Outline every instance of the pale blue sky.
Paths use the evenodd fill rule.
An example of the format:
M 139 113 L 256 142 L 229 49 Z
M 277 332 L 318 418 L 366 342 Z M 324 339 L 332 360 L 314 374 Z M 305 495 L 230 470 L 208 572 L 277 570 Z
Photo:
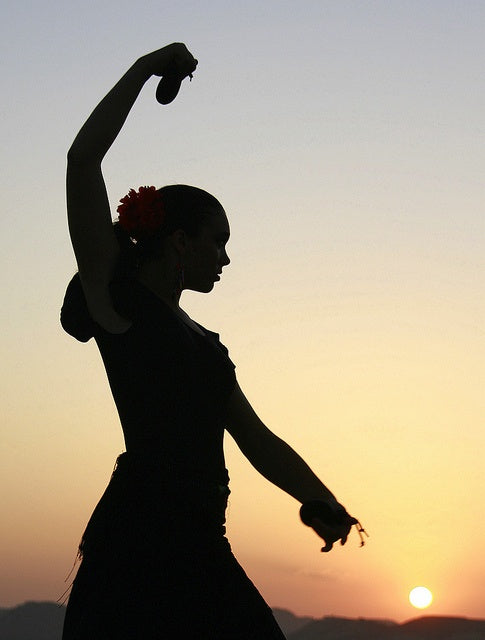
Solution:
M 176 101 L 164 109 L 154 99 L 156 80 L 149 81 L 103 166 L 113 208 L 130 187 L 178 182 L 192 183 L 211 190 L 224 203 L 234 231 L 228 249 L 233 262 L 211 296 L 186 295 L 187 309 L 201 322 L 221 333 L 236 361 L 243 386 L 274 429 L 295 444 L 317 469 L 325 468 L 339 489 L 369 515 L 379 542 L 399 536 L 401 522 L 382 522 L 377 496 L 397 465 L 378 452 L 395 449 L 414 460 L 416 474 L 428 472 L 412 456 L 418 446 L 423 460 L 438 458 L 449 465 L 450 508 L 463 512 L 461 500 L 477 502 L 485 485 L 480 454 L 483 447 L 484 186 L 485 142 L 485 1 L 321 1 L 301 2 L 8 2 L 0 24 L 3 89 L 1 140 L 3 154 L 0 277 L 5 306 L 1 310 L 5 447 L 3 483 L 18 486 L 17 504 L 32 504 L 24 470 L 30 469 L 40 496 L 39 515 L 56 494 L 60 512 L 50 509 L 50 521 L 66 518 L 46 536 L 60 552 L 40 562 L 37 578 L 19 558 L 26 583 L 0 585 L 0 604 L 56 595 L 56 576 L 62 571 L 122 441 L 102 371 L 93 346 L 81 347 L 63 335 L 56 319 L 64 287 L 75 266 L 66 228 L 64 197 L 65 154 L 75 134 L 96 103 L 139 55 L 174 41 L 184 41 L 200 62 L 192 83 L 185 82 Z M 399 581 L 392 554 L 379 556 L 379 544 L 346 568 L 372 600 L 373 588 L 390 594 L 380 610 L 341 604 L 349 586 L 343 583 L 323 612 L 406 617 L 385 577 Z M 250 491 L 261 489 L 229 446 L 229 456 L 243 511 L 254 508 Z M 479 606 L 456 602 L 448 592 L 441 610 L 478 616 Z M 236 545 L 246 561 L 268 574 L 261 558 L 236 535 Z M 405 493 L 408 464 L 402 461 L 401 476 L 382 499 L 389 509 L 392 493 Z M 294 605 L 301 613 L 321 613 L 317 600 L 300 585 L 305 601 Z M 423 514 L 436 506 L 432 480 L 421 498 Z M 291 603 L 290 592 L 275 594 L 267 584 L 276 606 Z M 352 462 L 350 477 L 335 461 L 337 451 Z M 35 521 L 37 511 L 23 513 L 20 506 L 14 522 Z M 465 465 L 471 479 L 466 491 L 458 482 Z M 481 552 L 479 537 L 470 541 L 470 558 Z M 268 528 L 260 545 L 271 546 L 276 532 Z M 264 509 L 250 514 L 259 532 Z M 282 567 L 284 554 L 275 551 L 274 565 Z M 322 435 L 319 424 L 329 419 L 332 427 Z M 329 571 L 339 573 L 339 557 Z M 463 571 L 464 585 L 475 580 Z M 27 533 L 22 549 L 32 548 Z

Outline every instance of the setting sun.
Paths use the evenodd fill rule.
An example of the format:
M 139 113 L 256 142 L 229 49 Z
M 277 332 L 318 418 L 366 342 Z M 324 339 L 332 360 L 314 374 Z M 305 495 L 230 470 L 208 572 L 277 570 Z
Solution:
M 409 595 L 409 600 L 412 605 L 417 608 L 422 609 L 427 608 L 431 603 L 433 599 L 433 596 L 430 590 L 425 587 L 420 586 L 412 589 Z

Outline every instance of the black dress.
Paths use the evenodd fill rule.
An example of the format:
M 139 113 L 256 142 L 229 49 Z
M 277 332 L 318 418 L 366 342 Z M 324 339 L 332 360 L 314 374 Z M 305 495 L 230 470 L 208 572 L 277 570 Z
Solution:
M 216 334 L 200 327 L 204 336 L 187 326 L 166 304 L 139 283 L 129 279 L 112 284 L 111 295 L 119 313 L 133 321 L 128 332 L 116 336 L 105 331 L 90 319 L 78 275 L 69 284 L 60 319 L 66 331 L 83 342 L 94 336 L 101 353 L 124 432 L 126 451 L 118 457 L 113 475 L 84 532 L 79 550 L 82 560 L 70 593 L 62 640 L 159 640 L 163 639 L 204 640 L 285 640 L 268 606 L 235 559 L 225 535 L 225 510 L 229 491 L 223 451 L 226 402 L 236 382 L 234 366 Z

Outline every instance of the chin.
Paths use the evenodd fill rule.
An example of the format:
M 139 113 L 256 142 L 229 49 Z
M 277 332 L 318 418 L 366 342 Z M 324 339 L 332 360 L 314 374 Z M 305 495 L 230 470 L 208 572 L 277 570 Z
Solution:
M 195 286 L 188 287 L 190 290 L 202 293 L 207 293 L 211 292 L 214 288 L 214 282 L 210 282 L 210 283 L 203 284 Z

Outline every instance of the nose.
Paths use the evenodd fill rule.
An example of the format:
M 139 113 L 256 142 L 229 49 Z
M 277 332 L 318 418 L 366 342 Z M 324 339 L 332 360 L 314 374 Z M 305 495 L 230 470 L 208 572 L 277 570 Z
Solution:
M 221 262 L 222 266 L 226 266 L 230 264 L 230 259 L 227 253 L 225 248 L 224 247 L 221 257 Z

